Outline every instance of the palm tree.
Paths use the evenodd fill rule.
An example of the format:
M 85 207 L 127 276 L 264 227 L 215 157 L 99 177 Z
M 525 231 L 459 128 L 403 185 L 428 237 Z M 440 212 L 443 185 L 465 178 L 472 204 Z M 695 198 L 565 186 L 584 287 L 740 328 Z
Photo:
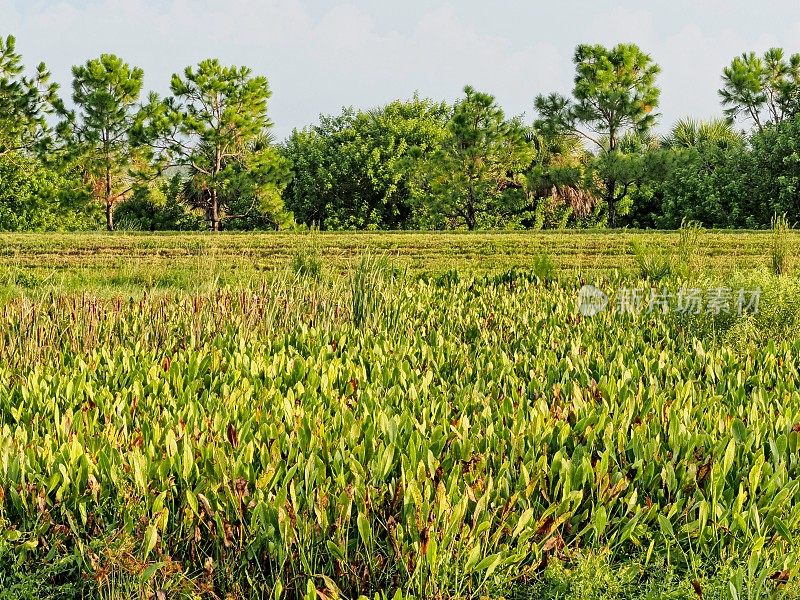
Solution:
M 583 186 L 584 171 L 589 154 L 580 138 L 575 135 L 565 134 L 556 134 L 538 131 L 534 128 L 528 132 L 528 140 L 535 150 L 534 159 L 527 178 L 528 194 L 535 205 L 540 199 L 551 198 L 556 205 L 569 205 L 577 218 L 584 218 L 593 212 L 600 200 Z
M 689 118 L 678 120 L 669 134 L 662 139 L 662 146 L 668 149 L 680 149 L 695 148 L 702 145 L 713 145 L 725 149 L 742 146 L 744 142 L 744 136 L 733 128 L 732 124 L 723 119 L 714 119 L 707 121 L 700 121 Z

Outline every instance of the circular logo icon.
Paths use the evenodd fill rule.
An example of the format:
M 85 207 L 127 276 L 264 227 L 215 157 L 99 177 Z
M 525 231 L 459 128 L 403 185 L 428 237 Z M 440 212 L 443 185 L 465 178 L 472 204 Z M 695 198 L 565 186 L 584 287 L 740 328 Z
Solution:
M 596 287 L 589 285 L 584 285 L 579 292 L 578 306 L 580 313 L 586 317 L 592 317 L 605 310 L 609 303 L 609 299 L 607 295 Z

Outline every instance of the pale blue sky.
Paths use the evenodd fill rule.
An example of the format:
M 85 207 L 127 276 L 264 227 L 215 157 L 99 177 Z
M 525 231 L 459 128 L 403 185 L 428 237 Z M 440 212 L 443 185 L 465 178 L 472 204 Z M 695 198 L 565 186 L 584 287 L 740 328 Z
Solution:
M 419 91 L 423 96 L 453 100 L 466 83 L 496 95 L 509 115 L 525 113 L 531 120 L 534 95 L 552 90 L 569 91 L 573 75 L 571 56 L 577 43 L 634 41 L 653 56 L 662 67 L 662 130 L 681 116 L 711 117 L 720 113 L 716 91 L 723 66 L 741 52 L 777 46 L 800 52 L 800 0 L 550 0 L 461 1 L 411 0 L 388 2 L 377 0 L 87 0 L 0 0 L 0 34 L 14 33 L 28 65 L 44 60 L 62 84 L 69 86 L 69 66 L 110 51 L 145 69 L 147 87 L 166 92 L 170 74 L 205 57 L 218 57 L 226 62 L 247 65 L 269 78 L 274 93 L 270 111 L 280 139 L 294 129 L 315 122 L 319 114 L 337 112 L 344 105 L 371 107 Z

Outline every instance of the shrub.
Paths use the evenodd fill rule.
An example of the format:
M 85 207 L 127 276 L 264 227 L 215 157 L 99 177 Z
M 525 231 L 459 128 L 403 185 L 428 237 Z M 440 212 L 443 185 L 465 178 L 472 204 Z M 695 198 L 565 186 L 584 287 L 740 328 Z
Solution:
M 637 242 L 632 243 L 632 249 L 639 272 L 640 276 L 644 279 L 655 281 L 659 281 L 667 278 L 673 274 L 673 266 L 671 257 L 664 250 L 644 245 Z
M 683 219 L 679 232 L 680 237 L 678 245 L 678 267 L 684 275 L 690 274 L 694 267 L 704 229 L 701 224 Z
M 781 215 L 776 214 L 772 220 L 772 244 L 771 248 L 772 266 L 773 270 L 776 275 L 783 275 L 787 273 L 788 269 L 788 262 L 790 243 L 789 239 L 791 227 L 785 214 Z
M 554 277 L 556 269 L 556 265 L 548 254 L 544 253 L 537 255 L 534 259 L 532 270 L 535 276 L 542 281 L 551 281 Z
M 321 259 L 316 251 L 310 251 L 302 250 L 295 253 L 292 263 L 292 270 L 298 277 L 318 280 L 322 277 L 323 267 Z

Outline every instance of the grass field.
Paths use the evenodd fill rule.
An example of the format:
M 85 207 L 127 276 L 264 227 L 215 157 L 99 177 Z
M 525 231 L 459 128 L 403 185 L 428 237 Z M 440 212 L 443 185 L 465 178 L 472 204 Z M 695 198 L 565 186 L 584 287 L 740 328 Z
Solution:
M 559 231 L 532 233 L 393 233 L 228 234 L 220 236 L 190 234 L 128 234 L 0 235 L 0 275 L 10 287 L 36 287 L 42 284 L 76 290 L 96 289 L 117 290 L 146 287 L 186 289 L 199 286 L 250 283 L 289 266 L 298 252 L 315 252 L 330 270 L 342 272 L 352 268 L 362 254 L 386 255 L 398 267 L 417 273 L 424 272 L 439 273 L 453 269 L 476 274 L 501 272 L 532 264 L 538 256 L 548 255 L 563 274 L 597 273 L 614 271 L 636 272 L 632 243 L 644 240 L 650 247 L 672 250 L 679 241 L 679 233 L 608 232 Z M 706 233 L 698 247 L 698 268 L 708 272 L 723 273 L 769 265 L 770 232 L 725 232 Z M 790 236 L 793 244 L 800 244 L 800 232 Z
M 788 276 L 771 274 L 770 233 L 706 233 L 686 247 L 678 233 L 539 233 L 535 234 L 365 234 L 0 236 L 0 598 L 340 598 L 743 599 L 800 597 L 800 303 L 795 256 L 790 256 Z M 730 305 L 720 310 L 619 312 L 613 306 L 623 290 L 656 288 L 675 295 L 685 288 L 731 289 Z M 608 309 L 592 317 L 580 313 L 579 293 L 588 282 L 611 296 Z M 759 313 L 739 315 L 733 305 L 736 290 L 761 290 Z

